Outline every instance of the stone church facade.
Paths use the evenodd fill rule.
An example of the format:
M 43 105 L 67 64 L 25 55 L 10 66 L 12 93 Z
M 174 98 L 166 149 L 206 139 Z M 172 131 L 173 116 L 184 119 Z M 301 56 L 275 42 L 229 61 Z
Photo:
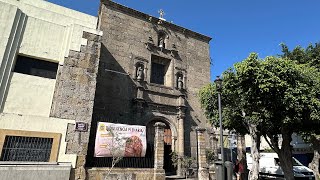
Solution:
M 26 29 L 21 31 L 21 42 L 17 41 L 17 49 L 11 52 L 10 58 L 5 59 L 5 53 L 1 62 L 7 61 L 15 65 L 20 56 L 24 56 L 57 63 L 56 76 L 49 82 L 51 89 L 41 89 L 49 95 L 43 102 L 48 104 L 45 113 L 39 112 L 35 109 L 33 114 L 27 114 L 31 110 L 25 109 L 16 112 L 11 109 L 20 109 L 20 104 L 9 98 L 14 96 L 16 92 L 23 93 L 15 84 L 8 86 L 1 84 L 0 88 L 4 93 L 0 120 L 1 136 L 5 137 L 9 133 L 26 134 L 30 136 L 56 137 L 57 144 L 55 145 L 57 157 L 52 159 L 53 163 L 70 162 L 71 174 L 70 179 L 105 179 L 109 158 L 93 158 L 94 144 L 98 121 L 135 125 L 142 125 L 147 127 L 147 137 L 148 147 L 156 147 L 150 151 L 153 161 L 149 166 L 164 168 L 164 171 L 154 171 L 154 167 L 149 167 L 142 171 L 128 163 L 114 169 L 115 174 L 122 174 L 124 167 L 132 179 L 140 177 L 147 179 L 156 177 L 160 179 L 172 174 L 183 175 L 180 167 L 174 168 L 171 162 L 171 152 L 196 158 L 195 169 L 204 168 L 198 163 L 203 161 L 199 155 L 199 144 L 205 145 L 199 142 L 199 127 L 205 128 L 209 126 L 200 107 L 197 95 L 199 89 L 210 82 L 210 67 L 209 44 L 211 38 L 168 22 L 164 19 L 151 16 L 108 0 L 101 0 L 98 18 L 83 15 L 82 19 L 89 20 L 81 23 L 80 15 L 70 10 L 68 18 L 42 19 L 28 10 L 28 0 L 9 5 L 21 8 L 28 18 L 24 21 Z M 61 34 L 52 33 L 54 37 L 70 40 L 65 42 L 56 41 L 52 43 L 48 37 L 40 39 L 49 45 L 40 47 L 37 52 L 33 52 L 31 48 L 21 48 L 21 44 L 32 46 L 25 33 L 32 27 L 36 32 L 37 26 L 32 26 L 32 19 L 34 24 L 44 21 L 43 23 L 55 21 L 47 25 L 51 32 L 61 27 Z M 20 78 L 33 78 L 32 74 L 24 75 L 7 67 L 8 74 L 1 74 L 8 77 L 12 74 L 17 77 L 17 83 Z M 65 17 L 68 10 L 57 6 L 56 16 Z M 40 0 L 38 10 L 42 12 L 48 4 L 54 9 L 54 5 Z M 38 101 L 35 94 L 31 97 L 26 95 L 24 100 L 19 102 Z M 47 48 L 54 45 L 58 48 L 65 48 L 62 52 L 58 50 L 51 53 Z M 83 132 L 76 128 L 80 122 L 89 128 Z M 40 128 L 31 125 L 36 117 L 38 123 L 44 124 Z M 24 123 L 29 128 L 17 126 L 9 119 L 14 119 L 15 124 Z M 38 81 L 40 85 L 46 79 L 29 79 L 29 81 Z M 0 141 L 0 150 L 4 147 L 5 140 Z M 162 160 L 163 165 L 158 164 L 158 159 Z M 8 84 L 13 82 L 9 77 Z M 57 51 L 60 56 L 54 56 Z M 140 163 L 139 159 L 133 163 Z M 36 39 L 36 35 L 31 36 Z M 96 23 L 97 27 L 92 26 Z
M 206 120 L 200 108 L 197 96 L 199 88 L 209 83 L 210 75 L 209 42 L 211 38 L 178 26 L 161 19 L 159 19 L 107 0 L 101 2 L 99 14 L 98 28 L 104 32 L 101 43 L 101 49 L 96 91 L 93 111 L 92 132 L 96 129 L 96 121 L 105 121 L 117 123 L 145 125 L 149 131 L 148 142 L 153 142 L 153 125 L 157 122 L 162 122 L 166 124 L 167 140 L 168 151 L 173 151 L 181 155 L 186 155 L 196 157 L 197 149 L 196 127 L 207 127 Z

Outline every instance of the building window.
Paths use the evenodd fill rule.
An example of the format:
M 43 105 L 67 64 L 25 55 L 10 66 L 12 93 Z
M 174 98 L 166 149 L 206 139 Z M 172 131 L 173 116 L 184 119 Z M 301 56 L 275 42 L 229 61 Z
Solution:
M 58 63 L 49 62 L 49 61 L 40 60 L 28 57 L 20 56 L 18 56 L 15 67 L 14 72 L 36 76 L 53 79 L 57 78 L 56 77 L 58 67 Z
M 151 70 L 152 71 L 151 78 L 151 83 L 161 84 L 164 85 L 165 68 L 165 65 L 156 63 L 154 62 L 152 62 L 151 67 L 152 65 Z
M 50 158 L 51 150 L 52 148 L 53 138 L 44 138 L 34 137 L 12 136 L 6 136 L 5 141 L 3 147 L 1 158 L 0 160 L 3 161 L 30 161 L 45 162 L 49 162 Z
M 38 162 L 57 162 L 59 147 L 61 136 L 61 134 L 57 133 L 26 131 L 14 130 L 0 129 L 0 161 L 15 161 Z
M 153 83 L 163 85 L 170 86 L 170 80 L 171 74 L 169 70 L 170 68 L 170 60 L 168 59 L 153 55 L 152 54 L 151 61 L 151 77 L 150 82 Z

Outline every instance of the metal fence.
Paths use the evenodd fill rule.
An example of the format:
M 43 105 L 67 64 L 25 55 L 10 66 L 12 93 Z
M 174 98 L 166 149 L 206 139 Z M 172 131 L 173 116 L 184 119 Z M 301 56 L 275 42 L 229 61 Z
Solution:
M 34 137 L 12 136 L 6 136 L 1 156 L 1 161 L 29 161 L 48 162 L 50 158 L 51 150 L 52 148 L 53 138 L 44 138 Z
M 153 144 L 148 144 L 147 146 L 146 153 L 145 157 L 124 157 L 117 163 L 116 163 L 114 167 L 125 168 L 153 168 L 154 166 L 154 149 Z M 90 157 L 87 166 L 94 167 L 112 167 L 112 158 L 110 157 Z

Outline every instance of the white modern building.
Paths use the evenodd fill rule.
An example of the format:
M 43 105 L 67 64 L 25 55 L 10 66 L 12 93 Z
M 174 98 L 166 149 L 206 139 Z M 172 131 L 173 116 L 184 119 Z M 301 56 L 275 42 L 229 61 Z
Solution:
M 65 58 L 69 56 L 69 51 L 80 52 L 81 46 L 87 45 L 87 39 L 83 38 L 83 33 L 87 32 L 98 35 L 103 33 L 96 29 L 97 22 L 97 18 L 41 0 L 0 0 L 0 151 L 1 155 L 0 168 L 0 176 L 5 179 L 9 179 L 13 176 L 7 176 L 6 170 L 15 171 L 15 180 L 20 178 L 33 179 L 31 174 L 29 178 L 27 171 L 18 171 L 19 167 L 32 170 L 35 167 L 43 173 L 39 176 L 45 175 L 49 179 L 55 177 L 62 179 L 69 179 L 70 169 L 76 166 L 77 154 L 66 154 L 66 135 L 68 126 L 75 124 L 75 119 L 55 118 L 50 116 L 56 83 L 56 76 L 59 68 L 63 67 Z M 36 163 L 8 163 L 8 161 L 39 161 Z M 35 150 L 23 150 L 23 148 L 35 149 L 38 148 L 47 149 L 38 154 Z M 20 153 L 14 152 L 13 148 L 20 148 Z M 47 172 L 47 166 L 56 171 Z M 29 155 L 20 158 L 19 153 L 23 156 L 23 152 Z M 36 179 L 40 177 L 33 177 Z

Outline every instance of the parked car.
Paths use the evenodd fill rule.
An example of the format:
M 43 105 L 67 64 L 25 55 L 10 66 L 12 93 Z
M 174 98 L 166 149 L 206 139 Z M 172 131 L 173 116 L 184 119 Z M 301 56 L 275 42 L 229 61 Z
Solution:
M 261 178 L 278 179 L 283 179 L 284 175 L 283 171 L 280 166 L 280 162 L 277 154 L 275 153 L 260 153 L 260 157 L 259 164 L 260 165 L 259 174 Z M 293 158 L 293 170 L 295 179 L 300 180 L 315 180 L 315 176 L 312 170 L 305 166 L 300 163 L 297 159 Z M 252 158 L 251 154 L 246 153 L 247 158 L 247 162 L 249 171 L 251 170 L 252 164 Z

